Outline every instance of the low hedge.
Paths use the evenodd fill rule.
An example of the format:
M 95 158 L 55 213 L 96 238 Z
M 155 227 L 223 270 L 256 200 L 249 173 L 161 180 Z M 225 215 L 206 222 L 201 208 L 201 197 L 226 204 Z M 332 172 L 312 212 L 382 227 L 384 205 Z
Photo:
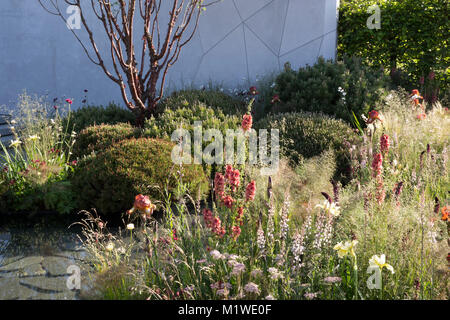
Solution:
M 81 159 L 71 179 L 80 204 L 82 208 L 96 208 L 100 213 L 108 215 L 121 213 L 131 208 L 135 195 L 140 194 L 149 195 L 152 201 L 162 201 L 166 186 L 171 194 L 177 186 L 179 166 L 174 164 L 171 159 L 171 154 L 174 144 L 169 141 L 158 139 L 141 138 L 137 139 L 132 138 L 115 143 L 104 151 Z M 181 170 L 183 183 L 189 184 L 189 190 L 195 198 L 198 194 L 203 197 L 208 193 L 208 178 L 200 165 L 183 165 Z

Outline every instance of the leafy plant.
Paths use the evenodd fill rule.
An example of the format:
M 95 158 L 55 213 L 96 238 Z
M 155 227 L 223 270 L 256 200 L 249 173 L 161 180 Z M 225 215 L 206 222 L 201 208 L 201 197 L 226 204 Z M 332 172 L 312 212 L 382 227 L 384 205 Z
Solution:
M 120 107 L 113 103 L 111 103 L 105 107 L 101 106 L 85 106 L 76 110 L 72 112 L 70 119 L 66 118 L 64 120 L 64 125 L 69 127 L 73 127 L 74 132 L 79 132 L 86 128 L 90 126 L 96 125 L 107 124 L 112 125 L 116 124 L 129 122 L 130 123 L 134 123 L 135 117 L 131 111 Z
M 345 56 L 341 62 L 326 61 L 321 56 L 315 66 L 308 66 L 295 71 L 288 68 L 276 78 L 273 94 L 279 97 L 280 102 L 276 103 L 267 101 L 266 111 L 271 113 L 306 111 L 319 112 L 339 118 L 353 124 L 353 112 L 358 115 L 365 114 L 383 98 L 384 75 L 382 70 L 373 70 L 364 66 L 359 58 Z
M 351 145 L 358 140 L 357 136 L 350 126 L 343 121 L 325 115 L 320 113 L 299 112 L 293 113 L 283 113 L 274 115 L 270 115 L 262 119 L 255 124 L 255 129 L 278 129 L 280 138 L 280 151 L 295 164 L 301 163 L 303 158 L 308 158 L 318 156 L 329 149 L 334 151 L 336 159 L 336 166 L 335 179 L 340 179 L 350 176 L 350 155 L 349 150 Z

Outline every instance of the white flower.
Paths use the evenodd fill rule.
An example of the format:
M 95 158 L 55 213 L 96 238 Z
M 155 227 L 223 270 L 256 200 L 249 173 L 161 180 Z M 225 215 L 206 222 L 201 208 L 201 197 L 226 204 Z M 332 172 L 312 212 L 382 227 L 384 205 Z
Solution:
M 131 223 L 127 225 L 127 229 L 129 230 L 133 230 L 135 227 L 133 223 Z
M 327 200 L 325 200 L 322 205 L 319 204 L 315 206 L 321 208 L 326 212 L 336 217 L 339 216 L 340 212 L 340 207 L 335 204 L 334 202 L 332 203 L 331 203 Z
M 223 259 L 226 257 L 217 250 L 212 250 L 210 253 L 213 259 L 217 260 L 222 259 Z
M 378 267 L 381 271 L 385 266 L 387 270 L 391 271 L 392 275 L 395 272 L 392 266 L 386 263 L 385 253 L 380 256 L 376 255 L 373 255 L 371 259 L 369 261 L 370 266 L 368 267 Z
M 245 265 L 242 263 L 236 263 L 235 265 L 234 263 L 233 269 L 231 274 L 234 275 L 239 275 L 239 274 L 244 272 L 245 270 Z
M 251 271 L 250 275 L 253 277 L 258 278 L 256 277 L 262 276 L 263 273 L 262 270 L 258 269 L 253 269 L 255 270 Z
M 73 138 L 77 136 L 75 135 L 77 135 L 75 131 L 72 131 L 71 136 Z
M 17 148 L 22 142 L 21 143 L 20 139 L 15 140 L 11 141 L 10 146 L 10 147 Z
M 285 277 L 282 274 L 277 268 L 272 267 L 268 269 L 268 271 L 271 275 L 271 278 L 274 280 L 281 279 Z
M 13 124 L 13 125 L 17 123 L 15 120 L 13 120 L 9 123 L 12 124 Z

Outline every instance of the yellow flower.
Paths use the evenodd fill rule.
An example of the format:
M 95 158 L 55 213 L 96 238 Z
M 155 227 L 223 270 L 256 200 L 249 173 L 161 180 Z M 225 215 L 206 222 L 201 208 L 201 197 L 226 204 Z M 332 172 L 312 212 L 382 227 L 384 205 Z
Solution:
M 373 255 L 372 257 L 369 261 L 370 267 L 378 267 L 381 271 L 385 266 L 393 275 L 395 271 L 392 266 L 386 263 L 385 253 L 384 255 L 383 253 L 380 257 L 377 255 Z
M 340 212 L 340 207 L 335 204 L 334 202 L 332 203 L 331 203 L 327 200 L 325 200 L 322 205 L 319 204 L 315 206 L 321 208 L 325 211 L 325 212 L 332 215 L 336 217 L 339 216 Z
M 333 249 L 337 251 L 339 257 L 342 258 L 349 254 L 355 258 L 356 258 L 356 255 L 354 249 L 356 245 L 358 242 L 357 240 L 353 240 L 350 242 L 351 241 L 346 241 L 343 245 L 342 241 L 335 245 Z
M 33 141 L 39 140 L 41 138 L 37 135 L 32 135 L 30 136 L 29 136 L 28 140 Z
M 114 244 L 111 242 L 109 242 L 106 247 L 105 247 L 107 251 L 112 251 L 114 248 Z
M 11 141 L 10 146 L 10 147 L 15 148 L 17 148 L 22 142 L 21 143 L 20 139 L 15 140 Z

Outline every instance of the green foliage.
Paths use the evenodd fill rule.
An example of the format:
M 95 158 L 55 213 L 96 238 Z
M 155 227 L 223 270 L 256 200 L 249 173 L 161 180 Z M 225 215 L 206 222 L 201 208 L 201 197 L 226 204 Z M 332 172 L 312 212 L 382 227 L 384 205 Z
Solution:
M 340 7 L 338 33 L 339 37 L 338 52 L 340 56 L 345 54 L 361 56 L 368 64 L 378 67 L 383 66 L 397 72 L 397 68 L 403 68 L 407 76 L 403 78 L 408 82 L 401 82 L 407 85 L 414 84 L 418 86 L 421 77 L 425 77 L 425 81 L 431 70 L 436 73 L 437 87 L 444 91 L 448 87 L 450 80 L 450 71 L 448 67 L 450 60 L 448 53 L 448 31 L 449 27 L 448 12 L 448 0 L 407 0 L 401 1 L 347 0 L 341 2 Z M 377 3 L 381 11 L 381 29 L 369 29 L 366 25 L 367 20 L 373 13 L 367 13 L 368 7 Z
M 197 103 L 193 105 L 185 106 L 174 109 L 167 109 L 158 117 L 147 120 L 144 126 L 144 136 L 154 138 L 163 138 L 170 139 L 173 132 L 181 127 L 189 131 L 192 138 L 193 136 L 194 121 L 202 121 L 202 129 L 219 129 L 225 137 L 227 128 L 228 129 L 234 130 L 240 126 L 241 122 L 241 117 L 234 115 L 226 115 L 223 111 L 209 107 L 202 103 Z
M 278 129 L 280 137 L 280 151 L 286 156 L 295 164 L 301 164 L 304 158 L 308 158 L 318 156 L 323 152 L 331 148 L 335 153 L 337 164 L 337 170 L 335 174 L 335 179 L 342 179 L 342 176 L 347 176 L 349 172 L 349 151 L 348 144 L 354 143 L 357 139 L 357 134 L 353 131 L 351 127 L 341 120 L 338 120 L 320 113 L 298 112 L 300 113 L 288 113 L 284 114 L 270 115 L 256 123 L 255 128 L 260 129 Z
M 126 139 L 139 137 L 140 133 L 139 129 L 127 123 L 119 123 L 114 125 L 96 125 L 90 126 L 82 130 L 79 134 L 73 148 L 73 153 L 75 157 L 80 157 L 84 155 L 87 155 L 93 152 L 100 152 L 116 142 Z
M 134 123 L 136 117 L 130 110 L 120 107 L 114 103 L 110 103 L 107 107 L 99 106 L 86 106 L 79 109 L 73 112 L 70 119 L 65 118 L 65 126 L 66 124 L 70 127 L 74 126 L 72 127 L 77 133 L 87 127 L 97 124 L 114 124 L 123 123 L 127 122 Z
M 242 101 L 224 93 L 219 90 L 210 89 L 212 90 L 185 90 L 177 91 L 160 103 L 158 109 L 160 113 L 167 109 L 175 110 L 182 108 L 189 108 L 194 107 L 200 104 L 203 104 L 216 110 L 219 110 L 226 115 L 243 115 L 246 111 L 246 104 Z
M 366 114 L 383 97 L 384 76 L 382 70 L 374 71 L 361 64 L 361 60 L 355 57 L 344 57 L 343 61 L 333 62 L 320 58 L 315 66 L 308 66 L 295 71 L 288 68 L 277 77 L 273 93 L 278 94 L 281 102 L 267 105 L 266 110 L 274 113 L 303 111 L 320 112 L 340 118 L 353 124 L 353 112 L 357 115 Z
M 71 162 L 71 151 L 76 134 L 63 124 L 61 113 L 62 109 L 54 110 L 41 98 L 32 98 L 25 93 L 20 96 L 14 115 L 14 139 L 7 147 L 0 142 L 0 161 L 2 169 L 0 173 L 0 201 L 2 211 L 11 212 L 24 210 L 25 211 L 52 210 L 67 214 L 76 205 L 72 201 L 71 189 L 66 180 L 75 163 Z M 70 120 L 70 105 L 66 116 Z
M 161 200 L 166 186 L 170 193 L 176 185 L 178 177 L 176 172 L 180 171 L 180 167 L 172 162 L 171 155 L 174 144 L 168 141 L 157 139 L 140 138 L 136 139 L 123 140 L 112 145 L 102 153 L 85 157 L 80 161 L 72 178 L 72 182 L 78 196 L 82 208 L 96 207 L 101 214 L 119 214 L 130 208 L 136 194 L 148 194 L 153 201 Z M 194 196 L 199 195 L 203 197 L 208 189 L 208 182 L 201 166 L 189 165 L 184 165 L 181 170 L 183 182 L 189 185 Z

